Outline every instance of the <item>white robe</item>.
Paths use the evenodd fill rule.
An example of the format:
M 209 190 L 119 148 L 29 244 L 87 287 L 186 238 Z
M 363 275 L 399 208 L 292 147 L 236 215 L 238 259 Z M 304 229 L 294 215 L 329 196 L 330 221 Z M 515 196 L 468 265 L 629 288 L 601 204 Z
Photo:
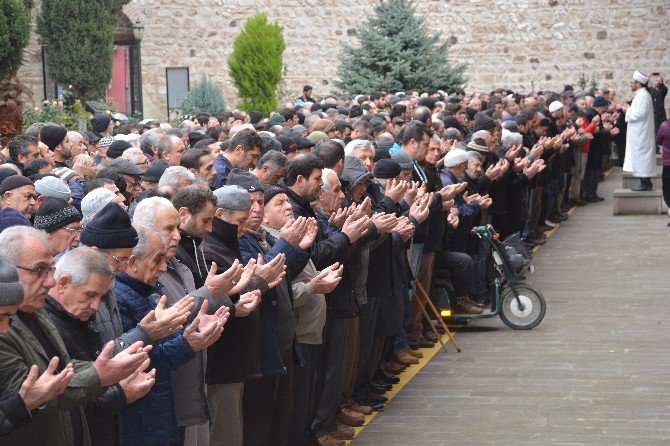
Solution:
M 623 171 L 632 173 L 634 177 L 643 178 L 652 177 L 656 175 L 656 151 L 654 118 L 652 100 L 650 93 L 644 88 L 641 88 L 636 91 L 631 105 L 628 109 L 625 115 L 625 120 L 627 124 L 626 147 Z

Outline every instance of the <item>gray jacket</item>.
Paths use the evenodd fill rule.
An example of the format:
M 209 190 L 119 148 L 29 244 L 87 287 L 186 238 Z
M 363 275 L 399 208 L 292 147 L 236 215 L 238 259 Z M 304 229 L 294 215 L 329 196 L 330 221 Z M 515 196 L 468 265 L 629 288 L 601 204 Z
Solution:
M 173 376 L 175 403 L 178 422 L 178 426 L 188 426 L 206 423 L 210 418 L 207 404 L 205 379 L 206 361 L 206 349 L 196 353 L 194 358 L 174 371 Z M 192 273 L 189 269 L 175 258 L 167 262 L 168 270 L 160 275 L 159 282 L 163 286 L 162 293 L 167 296 L 167 304 L 172 305 L 188 294 L 196 299 L 192 315 L 193 319 L 206 299 L 209 303 L 208 313 L 213 313 L 228 300 L 228 298 L 214 299 L 206 286 L 196 290 Z
M 323 330 L 326 319 L 326 303 L 324 294 L 316 294 L 310 281 L 319 273 L 311 259 L 303 270 L 292 282 L 293 302 L 293 311 L 295 322 L 295 333 L 299 343 L 317 345 L 322 344 L 323 340 Z M 263 226 L 271 235 L 277 238 L 279 237 L 279 231 L 269 227 Z

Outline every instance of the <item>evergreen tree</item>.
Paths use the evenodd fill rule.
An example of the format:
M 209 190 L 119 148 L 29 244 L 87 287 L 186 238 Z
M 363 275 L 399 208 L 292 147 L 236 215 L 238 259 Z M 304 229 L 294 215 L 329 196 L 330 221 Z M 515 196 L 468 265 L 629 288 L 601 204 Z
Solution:
M 271 111 L 277 109 L 277 86 L 282 76 L 283 61 L 282 57 L 285 46 L 283 35 L 283 27 L 277 22 L 269 23 L 266 13 L 256 13 L 246 21 L 243 29 L 235 39 L 232 53 L 228 59 L 230 74 L 241 98 L 240 108 L 248 112 L 257 110 L 267 115 Z
M 220 87 L 210 80 L 207 76 L 203 74 L 199 82 L 194 85 L 182 100 L 180 109 L 181 113 L 194 115 L 203 112 L 207 112 L 213 115 L 225 110 L 225 104 L 222 91 Z
M 40 14 L 37 19 L 37 30 L 44 48 L 46 65 L 50 76 L 58 83 L 73 84 L 75 95 L 84 99 L 104 99 L 111 76 L 113 60 L 113 34 L 122 6 L 130 0 L 43 0 Z
M 334 84 L 343 91 L 353 93 L 358 92 L 412 90 L 427 91 L 430 87 L 451 91 L 461 88 L 465 82 L 464 74 L 465 64 L 459 63 L 451 63 L 448 58 L 449 43 L 439 43 L 440 33 L 429 34 L 425 25 L 425 18 L 416 16 L 416 5 L 413 0 L 382 0 L 374 7 L 374 15 L 358 31 L 357 38 L 359 45 L 353 46 L 345 45 L 342 52 L 338 69 L 339 80 Z
M 27 88 L 20 82 L 16 76 L 23 59 L 23 51 L 29 42 L 32 18 L 31 11 L 33 4 L 33 0 L 0 0 L 0 130 L 3 145 L 15 136 L 21 133 L 23 120 L 22 107 L 29 93 Z

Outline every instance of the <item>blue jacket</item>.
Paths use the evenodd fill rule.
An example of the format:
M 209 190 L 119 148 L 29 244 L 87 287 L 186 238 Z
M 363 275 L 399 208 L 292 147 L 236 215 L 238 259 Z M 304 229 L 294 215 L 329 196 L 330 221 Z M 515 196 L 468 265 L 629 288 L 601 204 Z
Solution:
M 156 382 L 148 394 L 138 401 L 126 407 L 123 411 L 122 417 L 123 445 L 147 446 L 168 444 L 177 441 L 177 419 L 173 392 L 172 371 L 194 358 L 195 354 L 183 336 L 183 330 L 155 343 L 150 353 L 151 363 L 149 367 L 156 369 Z M 120 273 L 114 283 L 114 289 L 122 321 L 124 332 L 133 329 L 156 305 L 153 295 L 160 292 L 160 288 L 149 285 L 124 273 Z
M 227 177 L 229 173 L 233 168 L 232 164 L 223 155 L 219 154 L 213 163 L 213 167 L 216 172 L 215 176 L 212 183 L 212 189 L 217 189 L 225 185 L 227 181 Z
M 277 340 L 277 332 L 278 298 L 277 291 L 274 287 L 263 294 L 259 308 L 260 322 L 260 363 L 262 376 L 273 376 L 287 373 L 281 356 L 281 352 Z M 297 277 L 307 264 L 309 260 L 309 253 L 304 251 L 299 247 L 292 247 L 284 238 L 276 239 L 268 234 L 266 239 L 271 249 L 266 253 L 255 238 L 250 233 L 245 233 L 239 240 L 240 252 L 245 263 L 253 258 L 257 259 L 259 254 L 263 255 L 265 263 L 269 262 L 283 252 L 286 256 L 286 275 L 284 279 L 289 285 L 293 277 Z M 287 286 L 289 295 L 292 301 L 291 286 Z M 300 354 L 296 351 L 295 356 L 300 360 Z

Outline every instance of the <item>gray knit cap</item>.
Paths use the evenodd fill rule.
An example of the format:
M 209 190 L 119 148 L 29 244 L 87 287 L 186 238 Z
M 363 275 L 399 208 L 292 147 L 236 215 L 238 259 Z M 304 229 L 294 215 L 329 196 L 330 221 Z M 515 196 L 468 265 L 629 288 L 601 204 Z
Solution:
M 0 256 L 0 306 L 17 306 L 22 303 L 24 296 L 23 284 L 20 282 L 18 273 L 16 267 L 4 257 Z
M 35 191 L 40 195 L 47 197 L 52 197 L 59 198 L 66 201 L 70 200 L 71 196 L 71 191 L 68 185 L 61 179 L 53 176 L 45 176 L 35 182 Z
M 217 189 L 213 192 L 217 199 L 217 207 L 232 210 L 249 210 L 251 206 L 249 192 L 240 186 L 234 185 L 227 185 Z
M 82 198 L 81 205 L 81 210 L 83 215 L 82 222 L 85 225 L 94 218 L 96 214 L 116 197 L 115 193 L 103 187 L 101 187 L 91 191 Z

